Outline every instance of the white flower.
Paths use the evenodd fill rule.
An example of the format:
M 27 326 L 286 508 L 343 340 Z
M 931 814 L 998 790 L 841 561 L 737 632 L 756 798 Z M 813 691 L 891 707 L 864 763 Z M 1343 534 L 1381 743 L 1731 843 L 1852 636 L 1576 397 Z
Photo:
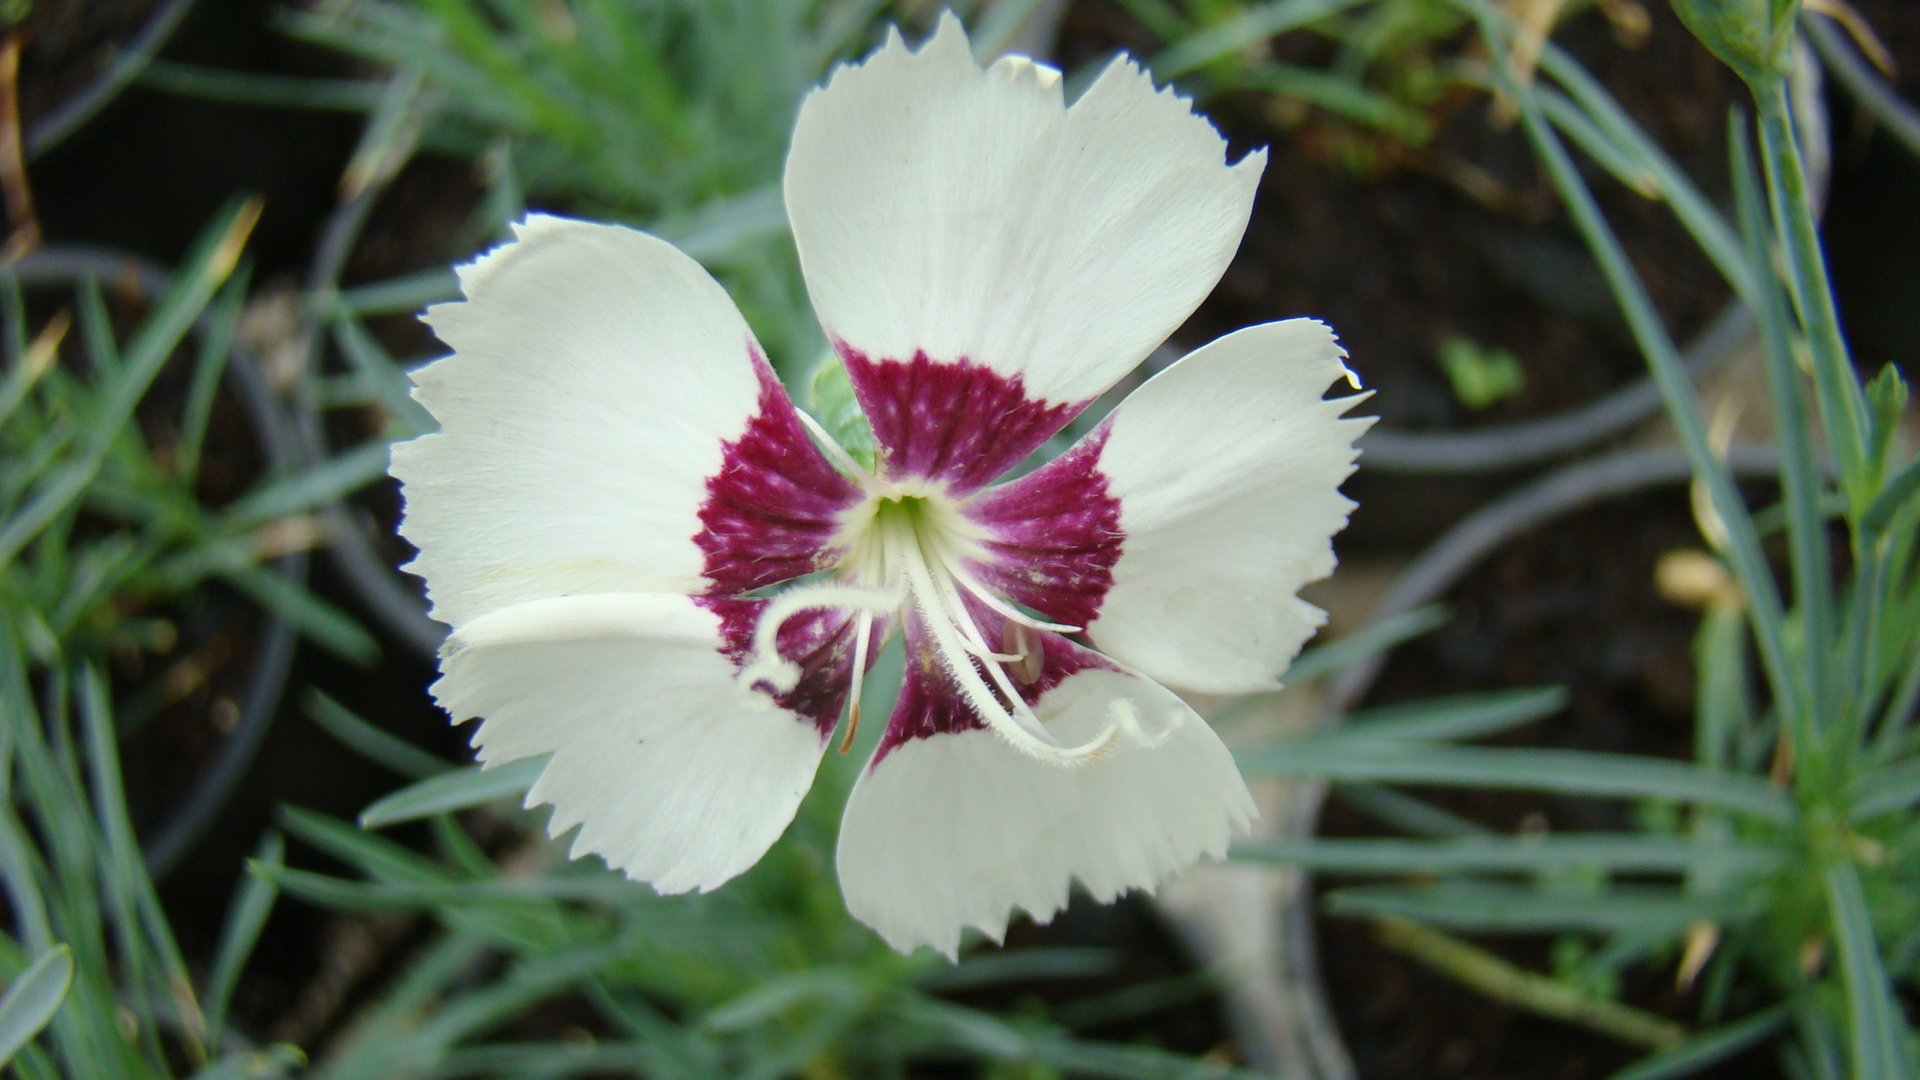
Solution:
M 1329 541 L 1352 505 L 1338 493 L 1366 421 L 1339 418 L 1357 398 L 1322 400 L 1345 356 L 1324 325 L 1301 319 L 1246 328 L 1189 355 L 1141 387 L 1071 451 L 1017 481 L 993 484 L 1127 372 L 1188 317 L 1224 271 L 1244 230 L 1265 152 L 1227 167 L 1221 136 L 1128 60 L 1115 61 L 1069 109 L 1054 71 L 1017 58 L 978 67 L 951 15 L 918 53 L 894 35 L 865 63 L 842 68 L 801 107 L 784 177 L 787 207 L 813 304 L 875 431 L 878 467 L 862 470 L 792 406 L 732 302 L 695 261 L 645 232 L 535 215 L 513 240 L 460 272 L 466 301 L 433 308 L 428 321 L 455 353 L 421 370 L 416 393 L 442 430 L 395 448 L 393 474 L 405 483 L 405 524 L 437 618 L 453 626 L 434 693 L 456 721 L 484 717 L 474 740 L 485 764 L 551 753 L 528 804 L 552 803 L 554 833 L 580 826 L 574 845 L 666 893 L 714 888 L 754 864 L 788 824 L 866 667 L 890 632 L 904 632 L 909 666 L 898 704 L 844 814 L 837 865 L 848 909 L 903 952 L 926 943 L 952 956 L 967 924 L 998 938 L 1015 907 L 1044 921 L 1065 904 L 1073 877 L 1103 901 L 1223 852 L 1255 810 L 1228 750 L 1167 686 L 1221 694 L 1267 690 L 1323 616 L 1293 594 L 1335 565 Z

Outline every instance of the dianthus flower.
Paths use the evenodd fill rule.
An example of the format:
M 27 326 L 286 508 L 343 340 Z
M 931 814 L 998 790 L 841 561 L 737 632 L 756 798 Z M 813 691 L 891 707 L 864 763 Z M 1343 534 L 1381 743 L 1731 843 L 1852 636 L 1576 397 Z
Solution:
M 527 802 L 553 804 L 551 831 L 664 893 L 712 889 L 755 864 L 791 820 L 874 657 L 892 633 L 904 635 L 906 670 L 898 701 L 845 809 L 836 862 L 847 908 L 903 952 L 926 943 L 952 956 L 967 925 L 999 938 L 1016 907 L 1044 921 L 1065 904 L 1073 878 L 1102 901 L 1223 852 L 1256 811 L 1229 751 L 1170 687 L 1216 694 L 1268 690 L 1323 616 L 1294 593 L 1334 567 L 1330 541 L 1352 506 L 1338 491 L 1365 423 L 1322 394 L 1347 372 L 1332 332 L 1304 318 L 1255 326 L 1219 339 L 1158 373 L 1050 464 L 996 484 L 1177 329 L 1222 275 L 1245 230 L 1265 151 L 1229 166 L 1219 133 L 1126 58 L 1115 61 L 1068 107 L 1056 71 L 1016 57 L 979 67 L 950 15 L 918 52 L 894 35 L 864 63 L 842 67 L 801 106 L 784 174 L 785 202 L 813 306 L 874 434 L 874 467 L 866 468 L 790 401 L 734 304 L 697 262 L 656 237 L 625 228 L 537 215 L 459 275 L 466 300 L 431 309 L 430 326 L 455 351 L 418 372 L 416 395 L 442 427 L 394 450 L 409 539 L 436 618 L 452 626 L 433 693 L 456 721 L 484 718 L 473 739 L 484 764 L 551 754 Z

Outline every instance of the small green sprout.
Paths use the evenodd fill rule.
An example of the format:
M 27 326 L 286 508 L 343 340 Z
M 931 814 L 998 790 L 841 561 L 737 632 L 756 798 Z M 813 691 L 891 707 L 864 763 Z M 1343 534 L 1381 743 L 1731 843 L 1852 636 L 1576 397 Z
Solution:
M 1484 346 L 1464 336 L 1453 336 L 1443 340 L 1438 353 L 1438 361 L 1450 381 L 1456 399 L 1469 409 L 1482 410 L 1513 398 L 1521 392 L 1525 384 L 1525 374 L 1516 355 L 1505 348 Z

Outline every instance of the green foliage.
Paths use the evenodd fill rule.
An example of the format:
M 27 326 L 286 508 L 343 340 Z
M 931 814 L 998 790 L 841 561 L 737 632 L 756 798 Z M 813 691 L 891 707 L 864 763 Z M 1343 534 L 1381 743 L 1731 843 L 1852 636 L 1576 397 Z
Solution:
M 28 654 L 16 636 L 0 636 L 0 715 L 5 717 L 4 763 L 0 765 L 0 877 L 11 903 L 14 923 L 0 938 L 0 976 L 12 981 L 0 1008 L 0 1045 L 22 1078 L 113 1076 L 136 1080 L 174 1077 L 181 1061 L 198 1076 L 275 1077 L 302 1059 L 296 1049 L 255 1047 L 219 1027 L 231 981 L 258 934 L 257 904 L 241 904 L 226 933 L 212 982 L 212 1012 L 205 1011 L 140 856 L 122 794 L 116 726 L 104 679 L 90 663 L 44 669 L 34 680 Z
M 1796 1075 L 1868 1079 L 1912 1075 L 1920 1046 L 1900 1007 L 1898 986 L 1920 987 L 1920 761 L 1920 663 L 1919 466 L 1898 432 L 1907 387 L 1890 371 L 1863 386 L 1840 338 L 1778 78 L 1748 73 L 1760 110 L 1760 162 L 1738 115 L 1732 140 L 1738 227 L 1719 217 L 1570 59 L 1547 44 L 1540 56 L 1546 85 L 1519 80 L 1510 65 L 1515 29 L 1500 10 L 1480 0 L 1452 0 L 1501 60 L 1490 83 L 1515 100 L 1523 127 L 1623 306 L 1726 537 L 1721 554 L 1739 590 L 1709 603 L 1696 643 L 1699 694 L 1694 764 L 1641 756 L 1459 745 L 1498 726 L 1447 728 L 1460 703 L 1404 705 L 1392 728 L 1374 721 L 1242 754 L 1247 772 L 1329 778 L 1419 838 L 1248 845 L 1244 857 L 1401 881 L 1334 890 L 1330 908 L 1415 929 L 1425 961 L 1521 1005 L 1608 1030 L 1581 1002 L 1608 999 L 1628 964 L 1675 963 L 1700 986 L 1701 1030 L 1621 1074 L 1633 1078 L 1684 1076 L 1786 1029 L 1795 1033 L 1783 1052 Z M 1666 333 L 1561 140 L 1564 135 L 1621 182 L 1657 188 L 1758 314 L 1781 437 L 1784 502 L 1763 512 L 1786 530 L 1791 568 L 1782 581 L 1762 553 L 1753 516 L 1705 438 L 1698 405 Z M 1616 801 L 1639 823 L 1639 833 L 1500 836 L 1380 784 L 1530 790 Z M 1445 930 L 1556 935 L 1556 990 L 1501 973 Z M 1791 35 L 1791 11 L 1761 3 L 1709 5 L 1714 19 L 1763 18 L 1771 31 Z M 1844 561 L 1829 548 L 1827 506 L 1837 507 L 1850 547 Z M 1820 469 L 1814 420 L 1836 452 L 1837 475 Z M 1811 379 L 1793 354 L 1799 340 L 1812 352 Z
M 42 663 L 66 656 L 97 656 L 113 648 L 165 649 L 175 637 L 165 609 L 214 579 L 223 582 L 297 625 L 314 641 L 354 660 L 370 660 L 378 645 L 347 616 L 264 566 L 276 553 L 305 546 L 309 512 L 385 471 L 384 447 L 349 456 L 305 473 L 267 476 L 243 496 L 218 510 L 204 505 L 199 494 L 202 458 L 217 388 L 226 370 L 246 279 L 234 273 L 259 204 L 234 206 L 209 228 L 185 267 L 138 328 L 120 340 L 94 278 L 80 276 L 72 286 L 83 364 L 59 362 L 69 316 L 62 310 L 29 343 L 22 282 L 0 274 L 0 297 L 8 306 L 7 376 L 0 383 L 0 446 L 8 462 L 0 474 L 0 623 Z M 176 409 L 147 429 L 134 419 L 163 371 L 177 356 L 190 363 Z M 183 356 L 186 338 L 198 329 L 197 347 Z
M 727 286 L 782 372 L 797 379 L 823 350 L 809 313 L 779 195 L 779 174 L 799 99 L 831 66 L 866 44 L 877 0 L 678 0 L 650 5 L 601 0 L 377 0 L 289 15 L 292 33 L 393 69 L 393 83 L 415 89 L 407 99 L 415 122 L 393 129 L 429 151 L 486 161 L 512 192 L 492 213 L 495 227 L 517 215 L 522 198 L 584 216 L 641 224 L 703 260 Z M 381 97 L 366 90 L 344 98 L 335 84 L 312 82 L 305 86 L 312 103 L 367 108 L 378 121 Z M 271 88 L 238 77 L 191 73 L 181 89 L 246 94 Z
M 1167 44 L 1148 64 L 1159 79 L 1178 79 L 1203 98 L 1231 93 L 1260 95 L 1269 118 L 1283 127 L 1296 127 L 1314 117 L 1323 150 L 1361 176 L 1377 174 L 1408 149 L 1426 145 L 1436 129 L 1436 117 L 1458 84 L 1453 50 L 1467 19 L 1443 0 L 1287 0 L 1258 4 L 1191 0 L 1177 7 L 1162 0 L 1125 0 L 1129 12 Z M 1276 58 L 1266 47 L 1268 39 L 1299 28 L 1324 41 L 1332 59 L 1319 65 Z

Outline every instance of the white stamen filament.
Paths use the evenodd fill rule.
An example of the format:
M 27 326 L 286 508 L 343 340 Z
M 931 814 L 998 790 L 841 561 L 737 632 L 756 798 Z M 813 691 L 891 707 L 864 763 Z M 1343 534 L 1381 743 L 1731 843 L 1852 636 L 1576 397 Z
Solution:
M 1044 728 L 1006 678 L 1005 672 L 996 664 L 983 665 L 1006 684 L 1007 701 L 1015 707 L 1011 712 L 981 678 L 956 632 L 961 624 L 980 636 L 963 609 L 949 614 L 924 551 L 900 551 L 910 597 L 914 599 L 948 674 L 965 695 L 977 717 L 1014 748 L 1046 763 L 1069 767 L 1091 763 L 1110 750 L 1122 732 L 1119 724 L 1110 724 L 1086 743 L 1072 747 L 1059 746 L 1044 737 Z
M 868 476 L 867 471 L 855 463 L 849 452 L 844 449 L 820 423 L 803 409 L 795 408 L 795 412 L 825 452 L 846 475 L 857 478 Z
M 790 691 L 796 685 L 801 673 L 799 666 L 779 655 L 776 638 L 784 624 L 803 611 L 842 608 L 869 613 L 888 614 L 898 610 L 904 598 L 899 589 L 883 590 L 823 582 L 790 588 L 769 600 L 756 625 L 752 646 L 753 661 L 742 669 L 737 677 L 751 685 L 764 681 L 780 692 Z
M 947 564 L 946 568 L 952 577 L 985 605 L 1005 618 L 1033 629 L 1063 633 L 1075 633 L 1081 631 L 1083 627 L 1054 623 L 1038 619 L 1021 611 L 1016 607 L 1002 599 L 989 587 L 968 571 L 957 559 Z
M 861 612 L 857 627 L 849 694 L 848 718 L 844 735 L 838 750 L 843 755 L 849 751 L 857 733 L 861 715 L 861 698 L 874 618 L 872 612 Z
M 940 494 L 901 491 L 901 485 L 866 474 L 812 417 L 798 414 L 832 459 L 867 488 L 871 498 L 847 518 L 841 574 L 851 581 L 821 582 L 795 586 L 769 599 L 755 626 L 749 661 L 738 676 L 749 685 L 766 684 L 778 693 L 793 690 L 803 671 L 779 653 L 778 634 L 787 622 L 804 611 L 841 608 L 856 615 L 848 718 L 840 752 L 849 750 L 857 730 L 867 655 L 872 647 L 875 618 L 895 615 L 909 602 L 918 613 L 945 673 L 978 720 L 1015 749 L 1041 761 L 1066 768 L 1096 762 L 1124 738 L 1150 747 L 1166 741 L 1181 718 L 1156 734 L 1145 731 L 1132 702 L 1117 700 L 1109 707 L 1109 721 L 1089 739 L 1073 747 L 1057 744 L 1011 677 L 1030 687 L 1043 671 L 1044 655 L 1034 632 L 1073 633 L 1081 628 L 1039 619 L 1017 608 L 965 567 L 975 538 Z M 987 643 L 969 608 L 972 599 L 1007 621 L 1000 652 Z

